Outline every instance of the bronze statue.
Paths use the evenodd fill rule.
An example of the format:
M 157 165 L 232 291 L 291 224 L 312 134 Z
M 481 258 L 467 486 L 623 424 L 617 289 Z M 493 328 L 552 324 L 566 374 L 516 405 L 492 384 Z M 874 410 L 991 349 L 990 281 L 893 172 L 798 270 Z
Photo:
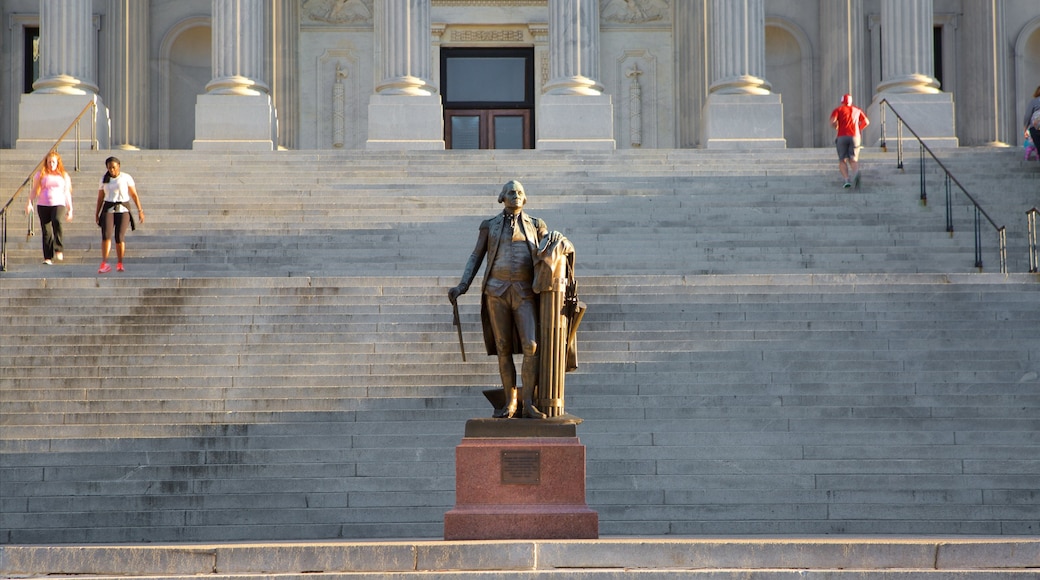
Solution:
M 497 355 L 504 403 L 494 409 L 493 418 L 508 418 L 516 416 L 542 419 L 563 414 L 563 372 L 574 369 L 574 333 L 585 306 L 577 301 L 573 276 L 573 245 L 558 231 L 549 231 L 544 221 L 522 211 L 527 199 L 522 183 L 512 180 L 504 185 L 497 200 L 505 205 L 503 212 L 481 223 L 476 246 L 467 263 L 459 284 L 448 291 L 448 296 L 453 305 L 469 288 L 485 256 L 487 261 L 482 284 L 481 317 L 487 355 Z M 513 354 L 523 354 L 521 370 L 522 393 L 518 393 Z M 551 407 L 548 414 L 538 409 L 535 404 L 539 382 L 547 393 L 540 393 L 545 403 Z M 548 344 L 550 360 L 542 361 L 542 343 Z

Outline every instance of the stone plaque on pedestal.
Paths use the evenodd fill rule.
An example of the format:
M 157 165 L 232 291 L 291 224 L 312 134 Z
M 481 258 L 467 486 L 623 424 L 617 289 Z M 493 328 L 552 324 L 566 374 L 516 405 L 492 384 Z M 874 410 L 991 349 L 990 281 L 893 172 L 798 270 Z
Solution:
M 466 435 L 456 450 L 456 506 L 445 514 L 445 540 L 540 539 L 598 539 L 598 514 L 587 506 L 585 498 L 585 448 L 575 435 L 575 426 L 581 419 L 562 417 L 558 420 L 501 419 L 475 419 L 467 422 Z

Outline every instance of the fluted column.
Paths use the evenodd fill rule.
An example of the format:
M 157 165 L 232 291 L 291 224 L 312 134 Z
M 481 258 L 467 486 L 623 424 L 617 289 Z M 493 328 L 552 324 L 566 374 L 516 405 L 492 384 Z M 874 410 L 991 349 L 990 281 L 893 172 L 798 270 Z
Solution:
M 783 112 L 780 95 L 772 93 L 771 86 L 765 79 L 765 11 L 764 0 L 711 0 L 709 14 L 709 34 L 711 82 L 703 116 L 702 145 L 708 148 L 783 148 L 787 145 L 783 135 Z
M 544 90 L 549 94 L 560 95 L 600 95 L 604 87 L 596 80 L 600 77 L 599 0 L 549 0 L 549 42 L 550 64 L 549 79 Z
M 868 103 L 871 95 L 868 78 L 869 68 L 865 57 L 865 18 L 862 0 L 829 0 L 820 4 L 820 22 L 822 81 L 817 118 L 827 119 L 830 113 L 840 102 L 841 97 L 847 93 L 852 95 L 855 103 Z M 817 143 L 830 143 L 834 137 L 834 130 L 827 123 L 818 123 Z
M 709 74 L 707 42 L 707 0 L 690 0 L 675 4 L 675 20 L 673 34 L 675 39 L 677 70 L 677 91 L 682 97 L 676 104 L 679 146 L 683 148 L 697 147 L 700 139 L 701 114 L 706 100 Z
M 96 38 L 92 13 L 92 3 L 79 0 L 40 0 L 40 77 L 33 85 L 34 92 L 45 94 L 58 94 L 79 95 L 94 94 L 98 92 L 96 81 Z
M 549 79 L 543 88 L 543 94 L 538 103 L 536 149 L 616 149 L 612 97 L 604 92 L 604 88 L 600 83 L 599 0 L 549 0 L 548 44 L 549 54 Z
M 382 45 L 381 80 L 375 87 L 376 93 L 388 95 L 429 96 L 437 91 L 428 83 L 431 76 L 431 41 L 430 0 L 384 0 L 384 10 L 379 38 Z
M 442 103 L 437 88 L 431 84 L 431 46 L 433 41 L 430 17 L 431 0 L 377 0 L 375 7 L 377 44 L 380 49 L 379 78 L 369 104 L 367 149 L 441 149 L 445 147 Z
M 967 83 L 960 83 L 958 89 L 958 128 L 965 145 L 979 145 L 1004 146 L 1009 143 L 1018 143 L 1021 138 L 1020 119 L 1015 119 L 1012 132 L 1005 121 L 1003 111 L 1014 111 L 1014 106 L 1001 89 L 1006 83 L 1008 51 L 1001 45 L 1005 37 L 1004 14 L 1005 0 L 977 0 L 963 4 L 964 17 L 961 21 L 963 38 L 970 39 L 972 44 L 959 52 Z
M 205 86 L 208 93 L 218 95 L 243 95 L 252 96 L 270 93 L 267 84 L 260 80 L 264 71 L 264 55 L 263 18 L 264 0 L 212 0 L 212 55 L 211 59 L 213 79 Z
M 96 62 L 98 37 L 91 2 L 82 0 L 39 0 L 40 22 L 40 77 L 33 83 L 33 93 L 20 95 L 17 148 L 49 148 L 91 101 L 96 105 L 94 114 L 88 113 L 82 117 L 80 134 L 82 139 L 89 140 L 92 134 L 97 146 L 107 148 L 109 144 L 109 124 L 108 113 L 98 94 Z M 61 148 L 72 147 L 74 143 L 65 142 Z
M 206 93 L 197 96 L 195 138 L 193 142 L 193 150 L 273 150 L 277 139 L 277 119 L 270 94 L 269 86 L 265 81 L 265 9 L 268 0 L 212 0 L 212 55 L 211 59 L 212 79 L 206 86 Z
M 270 82 L 270 90 L 274 106 L 278 114 L 278 144 L 279 148 L 294 149 L 298 147 L 299 123 L 299 72 L 298 67 L 300 3 L 296 0 L 275 0 L 268 6 L 269 14 L 269 23 L 265 27 L 270 38 L 270 47 L 268 51 L 272 56 L 267 61 L 265 76 Z
M 148 128 L 149 66 L 149 3 L 136 0 L 109 0 L 107 23 L 110 28 L 101 36 L 108 56 L 107 60 L 116 66 L 106 66 L 101 72 L 101 83 L 112 119 L 112 132 L 111 143 L 113 148 L 134 149 L 147 147 Z
M 895 119 L 888 110 L 881 111 L 881 101 L 885 100 L 930 147 L 956 147 L 958 142 L 954 129 L 954 107 L 952 94 L 942 92 L 934 75 L 933 29 L 934 25 L 933 0 L 881 0 L 881 41 L 882 73 L 873 102 L 866 112 L 872 123 L 864 133 L 864 145 L 869 146 L 880 143 L 882 126 L 880 117 L 884 112 L 886 132 L 895 133 Z M 891 141 L 894 135 L 885 135 L 885 142 Z
M 713 0 L 711 8 L 711 55 L 712 84 L 709 88 L 710 93 L 757 95 L 771 94 L 771 86 L 765 79 L 765 13 L 763 0 Z
M 878 87 L 878 93 L 901 93 L 934 94 L 939 92 L 939 82 L 934 78 L 933 29 L 933 0 L 881 0 L 882 35 L 882 61 L 883 65 L 882 80 Z

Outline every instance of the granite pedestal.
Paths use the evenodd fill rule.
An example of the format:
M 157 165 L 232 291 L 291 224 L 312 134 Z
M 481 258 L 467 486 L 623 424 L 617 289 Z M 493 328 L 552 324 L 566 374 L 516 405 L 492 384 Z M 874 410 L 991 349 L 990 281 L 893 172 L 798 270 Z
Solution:
M 466 423 L 466 435 L 456 450 L 456 506 L 445 514 L 444 535 L 446 540 L 545 539 L 598 539 L 598 513 L 588 508 L 585 499 L 585 449 L 576 435 L 577 417 L 565 415 L 554 419 L 473 419 Z

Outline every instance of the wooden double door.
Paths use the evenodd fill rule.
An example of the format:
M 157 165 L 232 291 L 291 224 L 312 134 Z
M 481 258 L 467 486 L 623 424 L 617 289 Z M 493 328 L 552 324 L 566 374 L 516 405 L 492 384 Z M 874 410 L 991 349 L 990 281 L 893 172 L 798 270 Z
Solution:
M 450 149 L 529 149 L 534 147 L 533 48 L 487 49 L 459 48 L 441 48 L 441 74 L 445 116 L 445 146 Z

